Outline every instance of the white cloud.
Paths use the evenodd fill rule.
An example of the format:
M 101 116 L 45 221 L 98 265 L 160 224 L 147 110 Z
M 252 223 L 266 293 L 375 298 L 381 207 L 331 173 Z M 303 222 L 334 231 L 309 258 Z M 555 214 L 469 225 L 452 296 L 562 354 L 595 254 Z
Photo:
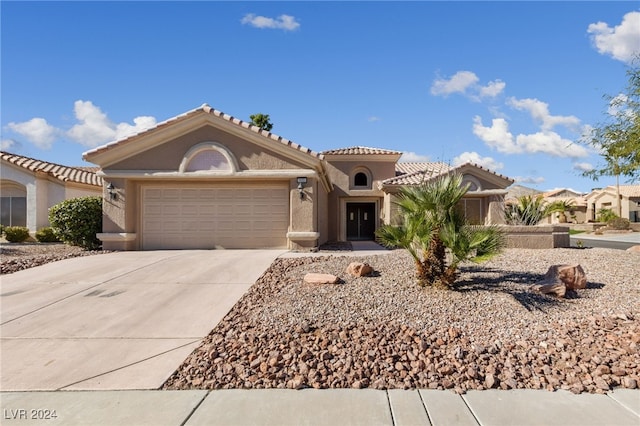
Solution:
M 585 157 L 588 153 L 586 149 L 570 140 L 562 138 L 558 133 L 547 130 L 531 134 L 519 134 L 514 138 L 513 134 L 509 132 L 509 126 L 506 120 L 502 118 L 494 118 L 490 127 L 484 126 L 480 117 L 476 116 L 473 120 L 473 133 L 478 137 L 487 145 L 495 149 L 499 152 L 510 154 L 535 153 L 543 153 L 558 157 L 568 157 L 572 158 Z
M 7 127 L 11 130 L 23 136 L 38 147 L 42 149 L 50 149 L 57 138 L 65 136 L 76 142 L 89 147 L 94 147 L 114 140 L 118 140 L 145 130 L 156 125 L 156 118 L 148 116 L 141 116 L 133 119 L 133 124 L 125 123 L 113 123 L 101 109 L 90 101 L 77 100 L 74 104 L 74 112 L 78 123 L 66 131 L 52 126 L 44 118 L 34 118 L 28 121 L 20 123 L 9 123 Z
M 588 27 L 587 32 L 591 35 L 591 39 L 594 45 L 600 54 L 609 55 L 616 59 L 626 63 L 630 63 L 636 55 L 640 54 L 640 12 L 634 11 L 625 14 L 620 24 L 612 28 L 607 23 L 603 22 L 592 23 Z
M 521 183 L 532 184 L 539 184 L 544 182 L 546 178 L 542 177 L 530 177 L 515 176 L 517 177 L 513 177 L 514 181 L 519 184 Z
M 573 164 L 573 168 L 578 171 L 582 172 L 586 172 L 590 171 L 594 169 L 594 167 L 592 164 L 585 162 L 577 162 Z
M 248 25 L 262 29 L 279 29 L 287 31 L 292 31 L 296 30 L 300 27 L 300 23 L 296 21 L 295 17 L 289 15 L 283 14 L 274 19 L 268 17 L 252 14 L 247 14 L 242 18 L 241 23 L 244 25 Z
M 503 168 L 504 164 L 490 157 L 482 157 L 476 152 L 464 152 L 453 159 L 453 165 L 456 166 L 467 163 L 474 163 L 493 171 L 495 171 Z
M 467 90 L 469 88 L 477 84 L 479 80 L 475 73 L 468 71 L 459 71 L 449 79 L 445 79 L 439 78 L 434 81 L 431 87 L 431 94 L 436 95 L 448 96 L 449 94 L 456 93 L 460 93 L 464 94 Z
M 67 131 L 67 135 L 73 140 L 83 145 L 94 147 L 107 142 L 121 139 L 149 128 L 155 126 L 156 120 L 154 117 L 146 116 L 137 117 L 133 119 L 134 125 L 125 122 L 116 124 L 111 121 L 104 112 L 90 101 L 77 100 L 74 104 L 75 115 L 79 122 Z
M 459 71 L 449 79 L 443 78 L 439 78 L 433 81 L 430 91 L 432 95 L 445 97 L 454 93 L 459 93 L 468 97 L 473 100 L 478 101 L 484 97 L 495 97 L 501 93 L 506 86 L 506 83 L 500 80 L 496 80 L 489 82 L 485 87 L 478 84 L 480 80 L 476 74 L 470 71 Z
M 429 157 L 430 156 L 418 154 L 414 152 L 404 152 L 399 161 L 400 162 L 429 162 L 431 161 Z
M 55 139 L 59 133 L 59 130 L 52 126 L 43 118 L 37 117 L 22 123 L 16 123 L 12 122 L 8 124 L 8 128 L 17 133 L 25 137 L 41 149 L 50 149 Z
M 527 99 L 517 99 L 512 97 L 507 100 L 507 104 L 518 110 L 524 110 L 529 112 L 532 118 L 540 123 L 542 130 L 550 130 L 559 125 L 575 130 L 579 127 L 580 121 L 576 116 L 554 116 L 550 114 L 548 104 L 537 99 L 525 98 Z
M 481 97 L 495 97 L 504 91 L 505 87 L 506 87 L 506 83 L 500 80 L 497 80 L 490 82 L 485 87 L 480 87 L 479 91 Z
M 13 151 L 17 150 L 21 148 L 21 144 L 18 142 L 12 139 L 4 139 L 0 140 L 0 150 L 3 151 Z
M 370 122 L 377 122 L 381 120 L 381 118 L 377 116 L 371 116 L 367 118 L 367 121 Z

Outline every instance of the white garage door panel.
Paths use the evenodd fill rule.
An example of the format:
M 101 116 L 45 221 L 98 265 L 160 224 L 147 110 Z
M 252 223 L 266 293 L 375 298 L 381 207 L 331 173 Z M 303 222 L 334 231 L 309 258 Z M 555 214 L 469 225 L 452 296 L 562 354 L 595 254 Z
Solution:
M 289 190 L 287 185 L 271 186 L 245 186 L 212 188 L 182 187 L 163 188 L 155 187 L 143 187 L 143 216 L 142 221 L 143 249 L 218 248 L 255 248 L 286 247 L 287 243 L 286 236 L 289 218 Z

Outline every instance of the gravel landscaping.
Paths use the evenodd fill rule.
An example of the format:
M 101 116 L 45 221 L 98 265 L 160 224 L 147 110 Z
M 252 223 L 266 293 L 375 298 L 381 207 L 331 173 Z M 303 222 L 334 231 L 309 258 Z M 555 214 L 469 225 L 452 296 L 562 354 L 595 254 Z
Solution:
M 468 390 L 526 388 L 601 393 L 616 387 L 637 388 L 640 384 L 640 255 L 619 250 L 593 248 L 540 250 L 511 249 L 483 265 L 464 264 L 455 291 L 418 287 L 415 283 L 413 262 L 406 252 L 399 250 L 388 255 L 356 257 L 327 256 L 278 259 L 166 382 L 164 389 L 267 388 L 415 388 L 448 389 L 461 393 Z M 581 264 L 588 279 L 588 288 L 569 293 L 563 300 L 529 291 L 552 264 Z M 307 272 L 329 273 L 342 277 L 342 283 L 334 285 L 313 285 L 302 283 Z M 343 272 L 354 261 L 368 262 L 375 269 L 373 276 L 353 278 Z
M 81 248 L 60 243 L 14 243 L 0 242 L 0 275 L 13 273 L 22 270 L 52 262 L 74 257 L 86 256 L 106 253 L 106 251 L 89 251 Z

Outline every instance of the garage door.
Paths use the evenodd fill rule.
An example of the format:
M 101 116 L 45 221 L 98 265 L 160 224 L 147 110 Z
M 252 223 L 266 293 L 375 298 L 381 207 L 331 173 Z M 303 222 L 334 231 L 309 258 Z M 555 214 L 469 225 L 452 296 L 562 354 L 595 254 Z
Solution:
M 230 186 L 143 186 L 142 191 L 142 244 L 144 249 L 195 249 L 224 248 L 285 248 L 287 244 L 286 234 L 288 230 L 289 214 L 289 192 L 288 185 L 244 185 Z

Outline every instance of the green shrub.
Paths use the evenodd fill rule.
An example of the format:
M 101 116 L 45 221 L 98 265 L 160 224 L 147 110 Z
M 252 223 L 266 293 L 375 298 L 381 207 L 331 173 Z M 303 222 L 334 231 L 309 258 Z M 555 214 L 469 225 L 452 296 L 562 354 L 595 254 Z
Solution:
M 102 232 L 102 198 L 98 196 L 90 196 L 65 200 L 49 209 L 49 221 L 57 238 L 66 243 L 92 250 L 100 247 L 101 243 L 97 238 L 96 234 Z
M 42 243 L 59 242 L 60 240 L 55 234 L 52 228 L 50 227 L 44 227 L 37 231 L 35 235 L 37 241 Z
M 4 236 L 5 232 L 5 228 L 7 228 L 3 225 L 0 225 L 0 236 Z
M 618 216 L 613 210 L 606 208 L 602 208 L 597 211 L 597 220 L 600 222 L 608 222 L 613 219 L 617 218 Z
M 630 222 L 628 219 L 616 217 L 608 221 L 607 220 L 607 224 L 608 228 L 616 230 L 626 230 L 630 229 Z
M 6 240 L 13 243 L 17 243 L 26 241 L 30 237 L 29 233 L 29 229 L 25 227 L 16 226 L 4 227 L 4 232 Z

